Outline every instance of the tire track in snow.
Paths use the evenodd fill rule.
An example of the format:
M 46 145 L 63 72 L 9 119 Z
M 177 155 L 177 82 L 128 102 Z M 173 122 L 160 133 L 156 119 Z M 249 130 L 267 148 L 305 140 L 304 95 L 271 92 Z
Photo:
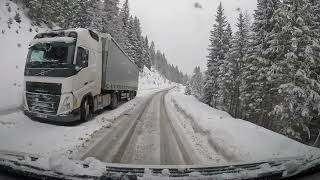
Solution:
M 175 165 L 177 162 L 179 158 L 183 161 L 181 163 L 189 165 L 193 164 L 193 161 L 185 146 L 180 137 L 171 120 L 168 115 L 165 103 L 165 96 L 168 92 L 167 90 L 163 95 L 162 93 L 161 101 L 161 105 L 160 109 L 161 113 L 160 126 L 160 137 L 161 159 L 161 164 L 164 165 L 168 165 L 170 164 Z M 170 150 L 177 147 L 176 151 Z M 171 135 L 174 139 L 169 139 Z M 173 152 L 181 152 L 178 154 Z
M 180 134 L 169 117 L 167 112 L 167 108 L 165 102 L 165 95 L 169 92 L 166 90 L 154 94 L 134 110 L 128 113 L 128 115 L 117 120 L 119 122 L 111 131 L 107 133 L 92 147 L 87 152 L 81 159 L 85 159 L 87 157 L 95 157 L 100 160 L 115 163 L 123 163 L 157 165 L 190 165 L 195 163 L 192 152 L 183 140 L 184 134 Z
M 104 134 L 102 138 L 86 151 L 86 153 L 82 155 L 80 159 L 83 160 L 88 157 L 94 157 L 102 161 L 109 162 L 120 162 L 124 152 L 127 147 L 128 143 L 129 142 L 139 120 L 143 114 L 148 105 L 151 101 L 154 95 L 160 93 L 158 92 L 149 97 L 144 103 L 125 115 L 120 117 L 116 122 L 118 122 L 110 132 Z
M 135 121 L 134 125 L 131 127 L 127 135 L 126 136 L 125 140 L 124 140 L 119 148 L 119 150 L 116 154 L 112 160 L 112 162 L 116 163 L 120 163 L 123 156 L 131 140 L 136 129 L 138 123 L 141 119 L 141 118 L 146 111 L 152 101 L 153 97 L 152 95 L 151 99 L 150 97 L 145 104 L 145 105 Z M 157 92 L 156 94 L 158 94 Z
M 0 116 L 7 115 L 18 112 L 18 111 L 22 110 L 22 107 L 13 107 L 15 108 L 4 109 L 0 110 Z

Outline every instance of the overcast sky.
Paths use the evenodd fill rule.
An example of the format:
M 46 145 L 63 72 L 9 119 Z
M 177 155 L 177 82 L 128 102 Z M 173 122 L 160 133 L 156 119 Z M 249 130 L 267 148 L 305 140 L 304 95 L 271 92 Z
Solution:
M 131 13 L 139 17 L 141 21 L 142 25 L 143 34 L 148 35 L 149 38 L 155 41 L 156 47 L 166 54 L 168 61 L 171 63 L 179 66 L 180 70 L 190 74 L 195 66 L 200 66 L 204 70 L 206 67 L 206 61 L 209 34 L 214 21 L 217 8 L 220 1 L 218 0 L 129 0 Z M 233 25 L 233 29 L 238 16 L 237 8 L 239 8 L 243 11 L 247 11 L 252 14 L 256 6 L 256 0 L 221 0 L 222 3 L 229 21 Z M 194 4 L 198 2 L 203 8 L 195 8 Z

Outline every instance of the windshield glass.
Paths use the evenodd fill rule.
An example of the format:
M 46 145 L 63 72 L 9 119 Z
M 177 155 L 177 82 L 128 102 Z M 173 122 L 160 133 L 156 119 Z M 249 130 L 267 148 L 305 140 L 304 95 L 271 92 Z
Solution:
M 265 179 L 293 175 L 316 165 L 320 168 L 320 0 L 45 0 L 0 0 L 0 173 L 2 168 L 2 163 L 9 159 L 9 164 L 28 170 L 35 165 L 36 171 L 50 174 L 69 175 L 78 178 L 98 179 L 103 175 L 115 175 L 113 179 L 132 179 L 121 176 L 132 175 L 139 179 L 144 176 L 173 177 L 188 176 L 184 179 L 215 175 L 203 179 Z
M 31 47 L 30 47 L 28 56 L 27 61 L 27 65 L 31 66 L 37 66 L 45 64 L 50 65 L 62 65 L 71 64 L 73 63 L 75 48 L 75 44 L 73 43 L 69 43 L 69 44 L 61 42 L 54 42 L 52 43 L 36 44 Z

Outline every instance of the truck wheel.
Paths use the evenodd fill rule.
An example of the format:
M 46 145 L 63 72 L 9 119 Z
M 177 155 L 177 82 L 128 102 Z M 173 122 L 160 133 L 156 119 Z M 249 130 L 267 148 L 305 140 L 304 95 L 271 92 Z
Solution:
M 112 109 L 116 109 L 118 105 L 118 97 L 116 93 L 115 92 L 112 96 L 110 107 Z
M 132 92 L 130 90 L 127 95 L 127 101 L 133 100 L 132 99 Z
M 130 91 L 130 98 L 131 100 L 135 98 L 134 93 L 134 91 Z
M 81 112 L 80 119 L 82 122 L 86 122 L 89 118 L 90 114 L 90 105 L 89 100 L 90 99 L 86 98 L 85 99 L 81 104 L 80 110 Z

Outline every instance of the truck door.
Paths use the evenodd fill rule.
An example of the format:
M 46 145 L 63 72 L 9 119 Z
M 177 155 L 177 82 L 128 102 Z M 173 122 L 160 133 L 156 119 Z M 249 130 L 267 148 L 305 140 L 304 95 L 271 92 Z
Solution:
M 81 97 L 89 92 L 90 92 L 91 87 L 90 87 L 93 82 L 94 82 L 94 78 L 92 75 L 92 69 L 94 69 L 95 68 L 90 65 L 89 67 L 89 59 L 95 58 L 93 57 L 89 57 L 93 55 L 91 54 L 90 54 L 89 50 L 83 47 L 78 47 L 77 51 L 76 62 L 76 69 L 78 72 L 76 76 L 73 80 L 73 84 L 74 94 L 77 98 L 81 98 Z M 76 104 L 76 107 L 80 106 L 81 101 Z

